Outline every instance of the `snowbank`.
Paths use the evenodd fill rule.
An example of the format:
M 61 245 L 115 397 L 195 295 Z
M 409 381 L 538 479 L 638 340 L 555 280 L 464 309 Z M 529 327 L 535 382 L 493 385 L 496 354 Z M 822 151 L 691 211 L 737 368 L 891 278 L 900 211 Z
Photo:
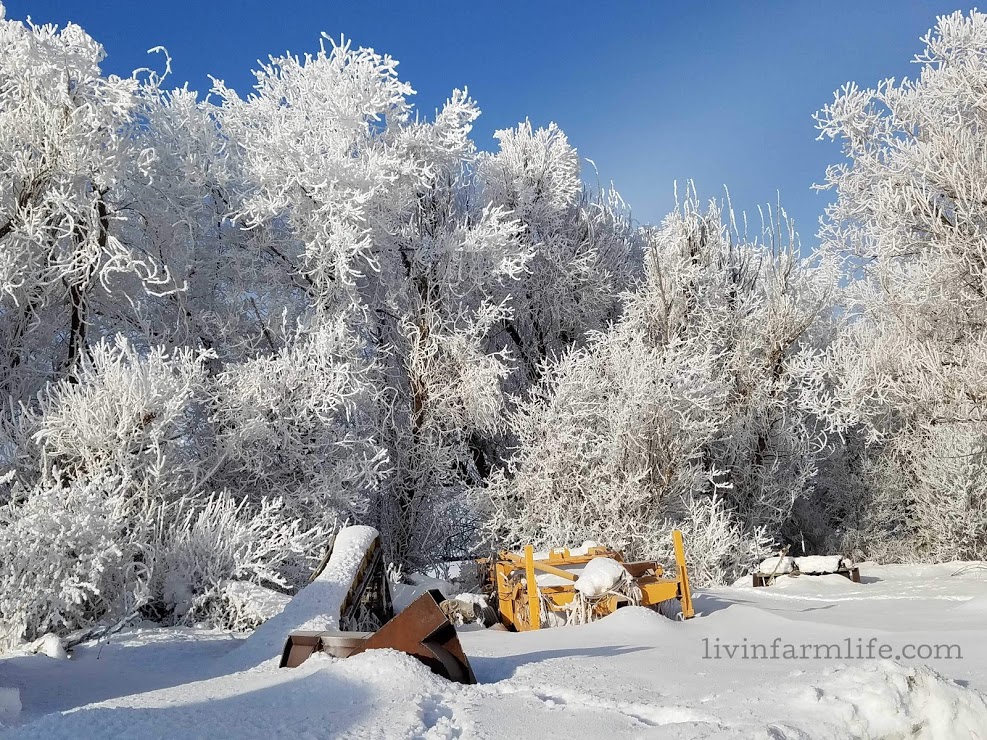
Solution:
M 12 738 L 46 740 L 77 740 L 81 738 L 139 738 L 144 739 L 189 738 L 237 738 L 244 740 L 276 738 L 330 738 L 455 737 L 459 727 L 465 737 L 473 736 L 467 723 L 446 717 L 446 701 L 441 692 L 450 690 L 449 684 L 414 658 L 391 650 L 375 650 L 341 661 L 317 654 L 296 669 L 282 670 L 267 667 L 90 705 L 82 711 L 48 715 L 14 730 Z
M 987 698 L 976 690 L 959 685 L 926 666 L 906 666 L 894 661 L 880 661 L 836 669 L 822 682 L 804 691 L 801 704 L 814 709 L 823 709 L 827 720 L 846 732 L 846 736 L 885 738 L 895 737 L 924 738 L 928 740 L 947 740 L 982 737 L 987 733 Z
M 338 629 L 340 610 L 366 552 L 378 536 L 377 530 L 366 526 L 351 526 L 340 530 L 335 539 L 331 556 L 325 568 L 316 580 L 304 588 L 287 604 L 282 612 L 257 628 L 244 643 L 223 659 L 233 670 L 245 670 L 269 660 L 279 658 L 288 634 L 296 630 L 325 630 Z
M 163 629 L 124 631 L 105 644 L 78 646 L 68 662 L 36 656 L 0 656 L 0 684 L 20 688 L 21 711 L 0 734 L 3 740 L 35 738 L 295 737 L 521 738 L 534 735 L 571 738 L 642 737 L 802 740 L 842 740 L 846 738 L 987 738 L 987 653 L 981 640 L 987 585 L 982 573 L 953 577 L 963 564 L 866 566 L 871 583 L 857 585 L 838 575 L 779 579 L 778 587 L 710 588 L 695 592 L 699 618 L 678 623 L 641 607 L 626 607 L 599 621 L 580 626 L 515 633 L 464 629 L 459 638 L 480 683 L 474 687 L 445 682 L 411 657 L 390 650 L 373 651 L 341 661 L 317 654 L 297 669 L 278 670 L 271 659 L 280 649 L 280 631 L 265 664 L 241 673 L 218 657 L 231 648 L 230 635 L 216 631 Z M 795 644 L 867 646 L 872 637 L 898 650 L 904 645 L 954 643 L 962 649 L 962 660 L 888 662 L 846 658 L 748 659 L 734 653 L 756 645 L 770 646 L 777 639 Z

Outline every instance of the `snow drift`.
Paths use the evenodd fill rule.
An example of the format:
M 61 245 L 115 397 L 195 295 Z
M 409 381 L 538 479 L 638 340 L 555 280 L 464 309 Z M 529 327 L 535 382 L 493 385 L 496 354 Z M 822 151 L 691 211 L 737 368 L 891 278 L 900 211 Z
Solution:
M 879 662 L 836 668 L 825 680 L 804 691 L 801 704 L 807 707 L 822 708 L 830 722 L 837 724 L 844 736 L 875 738 L 924 738 L 928 740 L 951 740 L 955 738 L 974 738 L 987 736 L 987 697 L 976 690 L 959 685 L 925 665 L 910 667 L 894 661 Z

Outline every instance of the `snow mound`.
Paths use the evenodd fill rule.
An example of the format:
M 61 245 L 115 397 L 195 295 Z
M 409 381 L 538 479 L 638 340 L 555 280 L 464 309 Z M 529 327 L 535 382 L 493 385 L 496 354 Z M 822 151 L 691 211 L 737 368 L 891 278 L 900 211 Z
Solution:
M 763 574 L 786 574 L 791 572 L 794 567 L 794 558 L 789 556 L 781 557 L 776 556 L 767 559 L 761 562 L 755 572 Z
M 847 737 L 922 738 L 928 740 L 949 740 L 962 737 L 982 737 L 987 727 L 987 697 L 975 690 L 957 684 L 926 666 L 906 666 L 894 661 L 879 661 L 874 663 L 834 669 L 825 681 L 806 690 L 802 703 L 824 711 L 827 721 L 837 724 Z
M 244 670 L 280 657 L 287 634 L 297 630 L 327 630 L 338 629 L 340 610 L 366 552 L 378 536 L 377 530 L 366 526 L 352 526 L 341 529 L 335 539 L 331 556 L 325 568 L 318 578 L 304 588 L 286 605 L 281 613 L 259 626 L 243 644 L 223 659 L 233 669 Z
M 626 568 L 614 559 L 605 557 L 598 557 L 591 560 L 583 569 L 574 585 L 575 589 L 585 597 L 590 598 L 598 598 L 614 588 L 627 574 Z
M 244 740 L 276 738 L 339 738 L 446 737 L 427 733 L 435 723 L 459 688 L 438 676 L 413 657 L 391 650 L 374 650 L 342 661 L 316 654 L 298 668 L 284 671 L 267 667 L 243 673 L 218 676 L 196 682 L 89 704 L 67 713 L 52 713 L 16 728 L 10 737 L 20 740 L 75 740 L 79 738 L 237 738 Z M 465 722 L 459 722 L 464 737 L 475 736 Z M 449 736 L 458 736 L 454 727 L 450 727 Z
M 672 620 L 647 607 L 635 606 L 625 606 L 604 617 L 595 623 L 579 628 L 588 631 L 597 631 L 602 634 L 619 635 L 623 637 L 638 635 L 652 636 L 663 630 L 677 629 L 677 624 Z
M 54 659 L 63 660 L 68 659 L 68 654 L 60 637 L 53 633 L 47 633 L 30 644 L 27 649 L 30 653 L 42 654 Z
M 844 568 L 853 568 L 853 562 L 840 556 L 835 556 L 805 556 L 796 558 L 795 562 L 800 572 L 808 574 L 823 574 L 834 573 Z

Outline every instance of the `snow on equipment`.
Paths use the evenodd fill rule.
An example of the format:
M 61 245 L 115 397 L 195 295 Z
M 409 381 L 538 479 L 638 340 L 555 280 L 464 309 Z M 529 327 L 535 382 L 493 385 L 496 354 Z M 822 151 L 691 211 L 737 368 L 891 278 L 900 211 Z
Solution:
M 768 558 L 761 563 L 752 575 L 754 588 L 772 585 L 779 576 L 797 577 L 801 575 L 818 575 L 839 574 L 856 583 L 860 582 L 859 568 L 856 567 L 851 559 L 840 556 L 814 556 L 792 557 L 787 555 L 788 546 L 776 556 Z
M 301 597 L 328 574 L 338 573 L 352 577 L 345 590 L 336 595 L 336 605 L 325 604 L 324 608 L 335 613 L 336 619 L 329 619 L 340 629 L 318 630 L 303 629 L 290 632 L 282 652 L 280 667 L 297 667 L 315 652 L 323 652 L 343 659 L 371 649 L 390 648 L 412 655 L 437 674 L 464 684 L 475 684 L 475 677 L 458 640 L 456 630 L 440 606 L 444 599 L 440 592 L 433 590 L 426 591 L 395 617 L 385 573 L 379 535 L 371 529 L 372 538 L 363 537 L 366 527 L 341 529 L 325 562 L 325 572 L 314 577 L 314 582 L 295 598 Z M 356 631 L 367 627 L 380 627 L 374 632 Z M 358 530 L 361 537 L 351 537 L 348 530 Z M 356 562 L 358 548 L 363 550 L 362 559 Z M 337 561 L 346 564 L 348 568 L 338 568 Z
M 554 550 L 544 553 L 535 553 L 531 545 L 525 546 L 522 554 L 502 550 L 495 558 L 478 561 L 484 569 L 484 590 L 496 606 L 500 622 L 509 629 L 523 631 L 567 624 L 585 623 L 607 615 L 624 605 L 652 606 L 675 599 L 680 602 L 682 618 L 691 618 L 694 613 L 681 533 L 675 529 L 673 539 L 677 574 L 674 578 L 664 577 L 663 567 L 655 561 L 624 562 L 621 553 L 589 542 L 583 548 Z

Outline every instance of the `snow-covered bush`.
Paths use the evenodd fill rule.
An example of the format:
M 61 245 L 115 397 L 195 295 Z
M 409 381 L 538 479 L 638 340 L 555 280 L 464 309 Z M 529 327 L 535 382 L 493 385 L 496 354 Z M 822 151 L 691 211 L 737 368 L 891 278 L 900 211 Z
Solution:
M 119 478 L 96 476 L 88 482 L 54 480 L 23 493 L 24 503 L 9 503 L 0 509 L 0 636 L 0 651 L 49 632 L 64 633 L 93 624 L 105 618 L 121 618 L 135 606 L 147 584 L 147 570 L 141 565 L 139 549 L 141 518 L 133 516 L 134 503 L 129 500 Z
M 148 572 L 148 603 L 144 611 L 159 618 L 185 623 L 207 622 L 217 626 L 234 627 L 241 616 L 237 604 L 225 594 L 231 581 L 239 581 L 290 591 L 304 584 L 335 527 L 307 526 L 305 520 L 286 511 L 281 499 L 265 499 L 256 508 L 223 494 L 211 496 L 201 502 L 182 501 L 172 505 L 162 505 L 153 513 L 152 532 L 145 559 Z
M 113 343 L 105 341 L 92 346 L 87 357 L 81 360 L 74 376 L 49 386 L 32 405 L 21 410 L 15 438 L 17 476 L 26 487 L 32 484 L 31 478 L 50 481 L 56 473 L 61 480 L 82 482 L 109 475 L 134 494 L 165 500 L 179 499 L 194 486 L 204 451 L 196 447 L 206 423 L 202 402 L 206 396 L 206 362 L 210 353 L 179 349 L 167 354 L 161 347 L 142 354 L 128 341 L 119 335 Z
M 279 359 L 231 366 L 217 377 L 207 374 L 210 353 L 154 348 L 143 354 L 123 338 L 95 345 L 72 379 L 55 384 L 39 395 L 33 408 L 23 408 L 7 444 L 14 466 L 3 477 L 9 493 L 0 523 L 0 539 L 12 549 L 10 579 L 4 586 L 3 620 L 7 643 L 48 630 L 62 632 L 137 613 L 162 621 L 208 621 L 231 625 L 237 605 L 221 595 L 228 581 L 245 581 L 290 591 L 303 583 L 336 525 L 336 514 L 351 514 L 368 497 L 364 489 L 380 467 L 381 455 L 368 437 L 362 415 L 359 362 L 340 357 L 339 338 L 319 331 Z M 212 493 L 222 476 L 241 481 L 235 491 Z M 243 466 L 252 453 L 264 467 L 251 479 Z M 273 495 L 282 486 L 284 498 Z
M 588 349 L 571 352 L 556 365 L 547 368 L 531 399 L 522 405 L 512 425 L 518 440 L 518 456 L 512 476 L 500 475 L 489 485 L 492 507 L 490 525 L 494 540 L 514 547 L 531 541 L 541 548 L 592 539 L 642 556 L 663 546 L 656 527 L 670 515 L 682 512 L 691 493 L 704 487 L 703 450 L 715 434 L 714 407 L 723 402 L 724 392 L 719 380 L 705 375 L 712 363 L 697 363 L 693 348 L 675 344 L 658 353 L 628 334 L 603 337 Z
M 658 553 L 658 558 L 664 563 L 674 563 L 674 555 L 671 544 L 671 529 L 676 528 L 682 531 L 690 579 L 697 584 L 715 584 L 730 583 L 750 573 L 753 565 L 771 549 L 778 539 L 763 526 L 747 531 L 730 512 L 718 496 L 714 494 L 706 497 L 695 497 L 689 500 L 684 517 L 677 522 L 668 522 L 663 533 L 666 548 Z

